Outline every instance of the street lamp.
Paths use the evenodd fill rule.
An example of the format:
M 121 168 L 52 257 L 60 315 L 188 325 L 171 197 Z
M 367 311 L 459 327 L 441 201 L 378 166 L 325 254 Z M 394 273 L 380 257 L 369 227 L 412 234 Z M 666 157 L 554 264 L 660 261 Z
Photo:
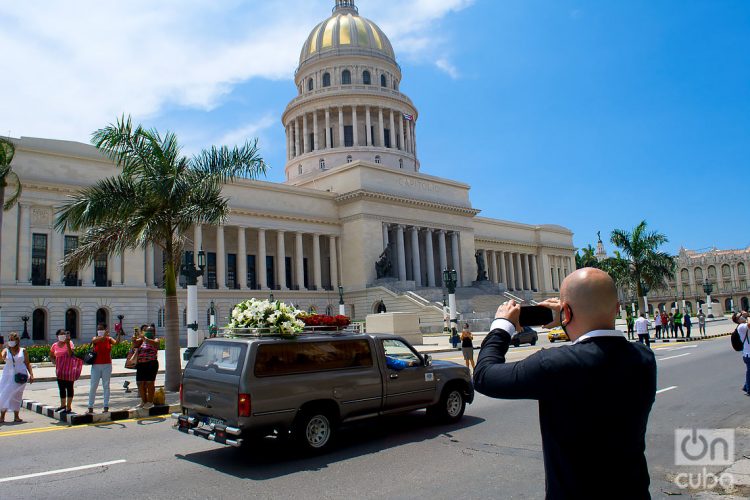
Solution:
M 199 277 L 203 276 L 206 267 L 205 252 L 201 249 L 198 253 L 198 266 L 196 269 L 193 253 L 183 252 L 183 264 L 180 269 L 180 274 L 185 278 L 187 286 L 187 348 L 183 356 L 185 360 L 189 359 L 198 346 L 198 308 L 197 281 Z
M 27 324 L 29 320 L 30 319 L 28 315 L 23 315 L 21 318 L 22 322 L 23 320 L 24 326 L 22 335 L 21 339 L 28 339 L 30 338 L 28 330 Z
M 443 282 L 448 291 L 448 297 L 450 320 L 451 339 L 454 348 L 457 347 L 458 340 L 457 331 L 457 321 L 456 299 L 455 294 L 457 282 L 457 271 L 452 269 L 445 269 L 443 272 Z
M 338 288 L 339 294 L 339 315 L 345 316 L 346 315 L 346 311 L 344 299 L 343 295 L 344 291 L 343 286 L 339 286 Z
M 641 287 L 643 293 L 644 307 L 644 311 L 646 315 L 647 318 L 649 314 L 648 304 L 648 300 L 647 295 L 650 290 L 649 286 L 644 283 Z
M 216 324 L 216 315 L 215 304 L 213 300 L 211 300 L 209 310 L 209 336 L 212 338 L 216 337 L 218 330 Z
M 443 302 L 444 328 L 443 332 L 450 332 L 449 313 L 449 309 L 447 303 L 447 296 L 444 292 L 443 295 Z
M 710 318 L 714 318 L 712 311 L 712 305 L 711 294 L 713 291 L 713 284 L 707 280 L 705 280 L 703 285 L 703 289 L 707 297 L 708 314 L 707 317 Z

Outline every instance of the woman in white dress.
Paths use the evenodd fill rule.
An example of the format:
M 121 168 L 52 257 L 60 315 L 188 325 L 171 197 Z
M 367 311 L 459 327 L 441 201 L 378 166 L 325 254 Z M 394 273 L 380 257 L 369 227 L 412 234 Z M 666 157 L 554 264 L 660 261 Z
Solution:
M 0 424 L 5 422 L 6 411 L 10 410 L 14 412 L 14 422 L 18 423 L 23 422 L 19 415 L 22 399 L 23 392 L 27 382 L 21 383 L 16 382 L 16 374 L 19 374 L 28 376 L 28 383 L 32 383 L 34 379 L 32 368 L 25 350 L 20 347 L 20 339 L 17 332 L 12 332 L 7 343 L 5 348 L 0 353 L 0 357 L 5 361 L 5 365 L 0 376 Z

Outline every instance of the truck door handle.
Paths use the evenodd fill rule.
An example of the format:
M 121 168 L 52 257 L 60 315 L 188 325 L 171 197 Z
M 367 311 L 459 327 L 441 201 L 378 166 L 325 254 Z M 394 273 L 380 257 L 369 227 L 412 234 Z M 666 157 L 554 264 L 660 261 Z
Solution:
M 398 374 L 390 374 L 389 378 L 392 379 L 396 379 L 398 378 Z

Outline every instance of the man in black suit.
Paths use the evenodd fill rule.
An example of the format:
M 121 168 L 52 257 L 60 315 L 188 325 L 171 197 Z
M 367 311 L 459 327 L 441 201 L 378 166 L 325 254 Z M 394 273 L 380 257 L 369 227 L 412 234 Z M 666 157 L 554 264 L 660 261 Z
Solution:
M 642 344 L 631 343 L 614 327 L 618 304 L 616 286 L 608 274 L 598 269 L 586 268 L 572 273 L 563 281 L 559 300 L 551 299 L 540 304 L 553 310 L 555 321 L 546 327 L 563 326 L 573 345 L 541 350 L 521 361 L 505 364 L 505 358 L 512 335 L 519 329 L 520 306 L 513 300 L 499 307 L 490 332 L 483 342 L 474 373 L 475 390 L 494 398 L 538 400 L 548 499 L 624 499 L 633 500 L 649 498 L 649 476 L 645 455 L 645 432 L 656 389 L 656 363 L 652 351 Z

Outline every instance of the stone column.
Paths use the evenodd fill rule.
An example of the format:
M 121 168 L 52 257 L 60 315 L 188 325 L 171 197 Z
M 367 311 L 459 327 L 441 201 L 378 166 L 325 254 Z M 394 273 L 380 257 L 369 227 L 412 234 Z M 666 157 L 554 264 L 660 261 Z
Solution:
M 522 262 L 524 273 L 524 290 L 531 290 L 532 288 L 530 276 L 530 270 L 528 254 L 524 253 L 522 257 Z
M 244 227 L 237 226 L 237 238 L 238 242 L 237 247 L 237 262 L 236 271 L 237 275 L 236 283 L 238 283 L 240 289 L 246 289 L 248 285 L 247 280 L 247 259 L 246 236 L 246 231 Z
M 427 272 L 427 283 L 429 287 L 435 287 L 436 285 L 434 266 L 433 232 L 432 228 L 427 228 L 424 233 L 425 239 L 425 249 Z
M 336 236 L 332 235 L 329 238 L 329 258 L 330 276 L 331 286 L 335 289 L 338 285 L 338 261 L 337 257 Z
M 382 225 L 383 245 L 383 251 L 387 251 L 390 242 L 389 239 L 389 227 L 387 223 L 383 223 Z
M 224 227 L 220 225 L 216 227 L 216 283 L 218 289 L 226 289 L 226 256 L 224 232 Z
M 313 144 L 313 150 L 317 151 L 320 149 L 319 142 L 319 135 L 318 116 L 317 109 L 313 113 L 313 135 L 314 139 Z
M 31 248 L 31 240 L 32 236 L 31 229 L 31 207 L 27 204 L 19 204 L 20 216 L 19 238 L 18 255 L 18 265 L 17 274 L 19 283 L 28 284 L 31 280 L 31 270 L 30 266 Z
M 155 286 L 155 271 L 154 266 L 155 262 L 154 253 L 154 248 L 153 244 L 148 243 L 146 247 L 145 270 L 146 282 L 146 286 L 151 287 Z
M 305 113 L 302 118 L 303 126 L 303 154 L 310 152 L 309 136 L 308 127 L 307 113 Z
M 352 105 L 352 117 L 353 139 L 353 143 L 355 147 L 359 146 L 358 133 L 358 123 L 357 110 L 356 105 Z
M 379 135 L 380 141 L 378 145 L 381 148 L 385 146 L 384 124 L 383 109 L 382 107 L 378 109 L 379 127 Z
M 459 232 L 451 232 L 452 258 L 452 268 L 456 271 L 457 275 L 457 286 L 462 286 L 459 245 Z
M 326 107 L 325 112 L 325 148 L 332 148 L 332 142 L 330 122 L 330 109 Z
M 399 150 L 405 150 L 405 145 L 404 124 L 404 120 L 403 113 L 399 111 L 399 116 L 398 120 L 399 128 L 398 134 L 399 132 L 399 141 L 397 141 L 397 145 Z
M 515 276 L 516 273 L 515 270 L 514 253 L 510 252 L 507 253 L 508 261 L 508 279 L 509 283 L 507 284 L 508 290 L 513 290 L 513 291 L 517 290 Z
M 286 262 L 285 239 L 285 232 L 280 230 L 277 233 L 277 249 L 276 253 L 277 263 L 276 267 L 277 271 L 277 288 L 283 290 L 287 290 L 286 275 Z
M 390 109 L 390 140 L 391 142 L 390 147 L 395 149 L 396 145 L 396 141 L 395 120 L 394 113 L 393 109 Z
M 339 147 L 341 148 L 345 147 L 344 132 L 344 119 L 343 106 L 340 106 L 338 115 L 339 115 L 338 121 L 339 129 Z
M 514 262 L 516 273 L 516 281 L 518 290 L 524 290 L 523 281 L 523 271 L 521 263 L 521 258 L 519 253 L 514 253 L 515 262 Z
M 415 227 L 410 228 L 411 236 L 411 241 L 412 265 L 414 280 L 417 287 L 421 287 L 422 285 L 421 265 L 420 261 L 419 240 L 419 229 Z
M 202 248 L 202 226 L 199 224 L 195 224 L 194 227 L 193 243 L 195 264 L 197 264 L 198 253 Z M 197 287 L 203 287 L 204 282 L 204 278 L 202 276 L 197 278 Z
M 301 153 L 299 120 L 295 117 L 294 124 L 294 157 L 298 157 Z
M 488 262 L 489 280 L 493 283 L 498 283 L 497 270 L 496 252 L 492 250 L 487 251 L 488 257 Z
M 400 281 L 407 281 L 406 268 L 405 250 L 404 231 L 404 226 L 398 225 L 396 228 L 396 235 L 397 239 L 396 242 L 398 258 L 398 277 Z
M 448 268 L 447 259 L 446 237 L 446 232 L 443 230 L 439 230 L 438 233 L 439 258 L 440 270 L 440 279 L 442 286 L 446 285 L 442 281 L 442 271 Z
M 509 290 L 509 286 L 510 287 L 507 273 L 506 264 L 505 257 L 506 259 L 506 252 L 499 252 L 500 267 L 500 271 L 502 275 L 502 283 L 504 283 Z
M 412 142 L 414 150 L 413 153 L 416 158 L 417 152 L 416 129 L 416 122 L 412 120 L 412 135 L 413 139 Z
M 256 283 L 262 291 L 268 289 L 267 283 L 266 250 L 266 229 L 258 229 L 258 246 L 256 264 Z
M 322 276 L 321 263 L 320 240 L 320 235 L 316 233 L 317 234 L 313 234 L 313 263 L 314 285 L 316 290 L 322 290 Z
M 373 145 L 372 129 L 371 122 L 371 114 L 370 107 L 366 105 L 365 109 L 366 113 L 366 146 L 372 147 Z
M 299 290 L 306 290 L 304 283 L 304 266 L 303 243 L 303 233 L 299 231 L 295 233 L 295 259 L 296 263 L 295 265 L 296 285 Z
M 62 271 L 60 263 L 64 254 L 64 235 L 56 230 L 52 229 L 50 233 L 51 238 L 50 245 L 50 252 L 49 277 L 51 285 L 61 285 Z

